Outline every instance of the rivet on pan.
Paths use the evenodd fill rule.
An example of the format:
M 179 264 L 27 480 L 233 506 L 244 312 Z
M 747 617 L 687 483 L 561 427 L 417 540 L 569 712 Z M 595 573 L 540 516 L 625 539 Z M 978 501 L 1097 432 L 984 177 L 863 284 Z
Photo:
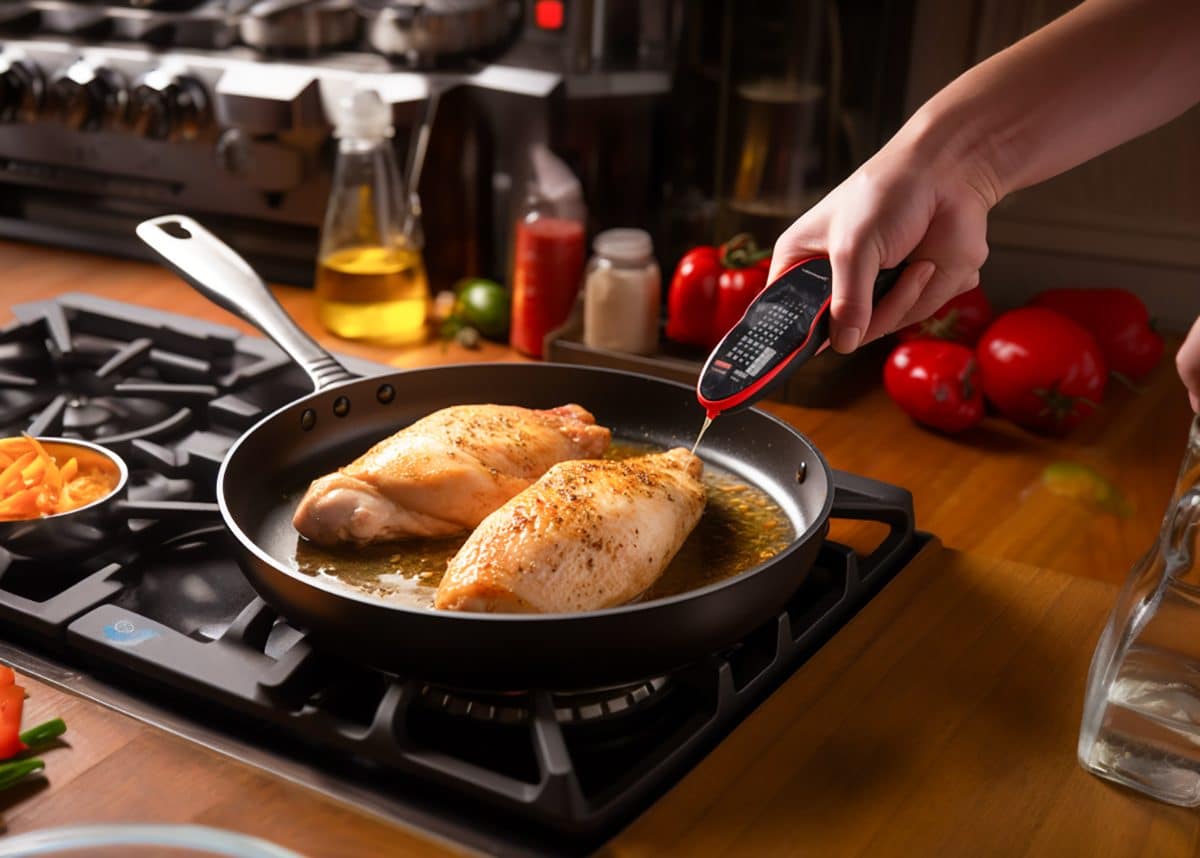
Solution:
M 344 396 L 340 396 L 334 401 L 333 410 L 336 417 L 344 417 L 350 412 L 350 402 L 348 398 Z
M 316 412 L 312 409 L 305 409 L 302 413 L 300 422 L 303 430 L 307 431 L 314 428 L 316 421 Z
M 807 463 L 803 460 L 798 467 L 796 477 L 797 483 L 803 483 L 807 476 Z
M 396 390 L 391 384 L 384 384 L 379 387 L 377 391 L 377 398 L 380 403 L 386 404 L 394 401 Z

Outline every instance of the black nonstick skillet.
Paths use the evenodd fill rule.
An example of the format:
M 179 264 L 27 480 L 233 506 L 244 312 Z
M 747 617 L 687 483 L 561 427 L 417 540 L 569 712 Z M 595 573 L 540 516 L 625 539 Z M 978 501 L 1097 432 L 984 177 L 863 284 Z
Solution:
M 434 410 L 463 403 L 500 403 L 545 408 L 577 401 L 619 438 L 667 447 L 689 446 L 704 416 L 692 387 L 625 372 L 541 363 L 501 363 L 446 366 L 367 378 L 355 377 L 297 327 L 244 260 L 193 220 L 173 214 L 141 223 L 137 234 L 175 270 L 216 303 L 257 325 L 312 377 L 314 392 L 262 419 L 233 445 L 219 472 L 217 494 L 224 521 L 235 538 L 243 571 L 265 600 L 324 647 L 373 666 L 457 686 L 503 690 L 594 687 L 662 674 L 728 647 L 779 612 L 809 572 L 832 516 L 883 521 L 892 530 L 863 566 L 869 568 L 906 549 L 904 528 L 912 519 L 909 493 L 856 476 L 833 471 L 813 444 L 788 424 L 753 408 L 718 419 L 698 452 L 702 458 L 764 489 L 782 506 L 794 525 L 796 537 L 782 553 L 740 575 L 677 596 L 584 613 L 517 615 L 445 612 L 408 606 L 354 591 L 298 571 L 294 559 L 298 536 L 290 523 L 298 492 L 314 478 L 358 457 L 370 445 Z

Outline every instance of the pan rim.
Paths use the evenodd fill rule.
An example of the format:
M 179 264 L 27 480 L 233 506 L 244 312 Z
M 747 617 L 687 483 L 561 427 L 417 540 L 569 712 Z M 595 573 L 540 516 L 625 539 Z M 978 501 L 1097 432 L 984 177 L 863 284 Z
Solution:
M 276 409 L 245 430 L 231 446 L 222 461 L 217 478 L 217 500 L 225 526 L 243 548 L 268 567 L 300 584 L 365 606 L 451 622 L 475 621 L 552 624 L 570 620 L 603 619 L 666 608 L 730 588 L 784 560 L 815 536 L 829 519 L 833 506 L 834 484 L 832 468 L 814 443 L 789 423 L 755 406 L 748 410 L 774 423 L 803 443 L 819 463 L 826 478 L 827 490 L 820 511 L 778 554 L 735 575 L 698 588 L 645 602 L 632 602 L 591 611 L 544 613 L 449 612 L 391 603 L 381 597 L 371 596 L 346 585 L 333 584 L 291 568 L 263 550 L 237 523 L 227 504 L 226 480 L 229 467 L 244 443 L 284 412 L 336 390 L 366 382 L 393 384 L 407 376 L 449 370 L 470 370 L 519 367 L 540 371 L 542 367 L 637 379 L 693 392 L 693 386 L 637 372 L 556 362 L 478 361 L 466 363 L 413 368 L 353 378 L 311 392 Z

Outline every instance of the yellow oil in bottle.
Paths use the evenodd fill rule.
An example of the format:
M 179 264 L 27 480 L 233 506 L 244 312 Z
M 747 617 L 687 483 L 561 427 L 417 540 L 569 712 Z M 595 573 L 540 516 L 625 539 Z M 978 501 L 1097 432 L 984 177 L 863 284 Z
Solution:
M 355 246 L 336 250 L 320 260 L 317 267 L 315 287 L 320 321 L 329 330 L 342 337 L 391 344 L 413 344 L 425 340 L 429 291 L 424 263 L 419 249 L 405 247 Z

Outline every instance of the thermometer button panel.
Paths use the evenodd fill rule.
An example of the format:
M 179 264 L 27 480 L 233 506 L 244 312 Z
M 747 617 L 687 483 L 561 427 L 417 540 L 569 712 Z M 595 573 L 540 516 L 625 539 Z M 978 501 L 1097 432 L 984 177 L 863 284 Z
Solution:
M 735 397 L 753 385 L 807 344 L 815 349 L 821 342 L 811 342 L 813 325 L 828 303 L 831 293 L 831 272 L 828 258 L 812 259 L 792 268 L 766 287 L 739 322 L 725 337 L 711 355 L 701 376 L 699 392 L 704 399 L 715 402 Z

